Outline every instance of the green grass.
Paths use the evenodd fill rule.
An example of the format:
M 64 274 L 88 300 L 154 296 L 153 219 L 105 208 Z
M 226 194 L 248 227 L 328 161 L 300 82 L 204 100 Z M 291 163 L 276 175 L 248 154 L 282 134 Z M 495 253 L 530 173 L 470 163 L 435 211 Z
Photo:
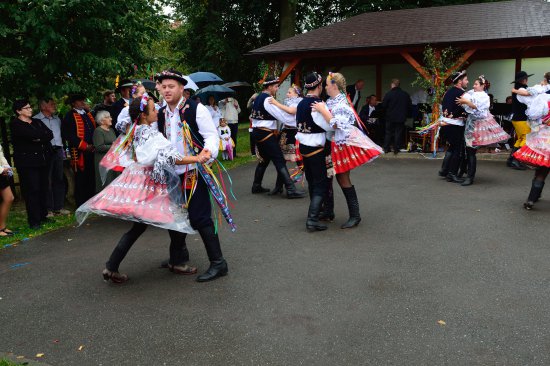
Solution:
M 0 366 L 13 366 L 28 365 L 28 362 L 24 362 L 20 363 L 11 361 L 7 359 L 1 359 L 0 362 Z
M 50 223 L 44 224 L 39 230 L 33 230 L 29 228 L 24 203 L 20 200 L 13 205 L 8 218 L 7 227 L 15 232 L 15 235 L 10 237 L 0 237 L 0 250 L 6 248 L 18 245 L 31 238 L 62 228 L 76 224 L 73 214 L 64 216 L 55 216 Z M 241 123 L 239 130 L 237 152 L 238 157 L 231 161 L 221 161 L 223 165 L 227 170 L 255 161 L 255 157 L 251 156 L 249 134 L 247 125 Z M 0 362 L 0 366 L 5 365 Z

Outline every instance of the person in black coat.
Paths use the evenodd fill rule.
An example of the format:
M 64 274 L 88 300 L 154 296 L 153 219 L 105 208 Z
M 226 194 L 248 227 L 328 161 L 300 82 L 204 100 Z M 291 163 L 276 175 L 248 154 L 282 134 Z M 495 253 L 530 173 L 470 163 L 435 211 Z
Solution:
M 409 94 L 404 91 L 400 88 L 400 81 L 397 79 L 393 79 L 391 85 L 391 89 L 384 97 L 382 105 L 385 115 L 386 130 L 384 142 L 384 149 L 386 153 L 390 151 L 392 133 L 394 137 L 393 147 L 394 154 L 398 154 L 402 140 L 402 135 L 406 118 L 411 114 L 412 104 Z
M 353 105 L 355 110 L 358 111 L 359 103 L 361 99 L 361 91 L 364 87 L 364 82 L 362 79 L 358 79 L 355 84 L 347 86 L 346 89 L 346 93 L 348 94 Z
M 13 111 L 16 116 L 11 122 L 11 134 L 14 153 L 13 156 L 26 206 L 28 223 L 31 229 L 38 229 L 42 223 L 47 221 L 48 172 L 49 162 L 52 152 L 51 141 L 53 137 L 53 133 L 41 120 L 32 118 L 32 108 L 27 100 L 16 100 L 13 106 Z
M 121 98 L 111 105 L 109 111 L 113 120 L 113 125 L 116 125 L 118 116 L 122 110 L 127 106 L 129 106 L 130 102 L 131 91 L 134 85 L 132 81 L 128 79 L 123 79 L 120 83 L 116 90 L 119 94 L 120 92 Z

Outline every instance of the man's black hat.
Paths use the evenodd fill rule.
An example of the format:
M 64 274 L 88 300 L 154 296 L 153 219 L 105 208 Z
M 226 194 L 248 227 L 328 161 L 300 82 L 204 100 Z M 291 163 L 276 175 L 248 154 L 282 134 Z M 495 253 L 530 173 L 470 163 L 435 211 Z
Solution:
M 308 74 L 305 79 L 304 82 L 304 88 L 309 89 L 307 90 L 315 89 L 318 85 L 322 83 L 322 76 L 315 72 L 311 72 L 313 73 Z
M 77 101 L 82 101 L 86 100 L 86 96 L 84 94 L 80 93 L 71 93 L 70 95 L 69 93 L 67 100 L 67 104 L 72 104 Z
M 170 79 L 175 80 L 179 82 L 185 86 L 187 84 L 187 80 L 184 78 L 182 73 L 173 69 L 169 69 L 163 71 L 156 75 L 155 79 L 160 82 L 161 82 L 166 79 Z
M 121 88 L 131 88 L 134 86 L 134 82 L 132 80 L 128 79 L 122 79 L 116 89 L 117 92 L 119 92 L 123 89 Z
M 515 80 L 510 84 L 513 84 L 522 80 L 529 77 L 533 76 L 535 74 L 527 74 L 527 72 L 523 71 L 519 71 L 521 72 L 516 73 Z

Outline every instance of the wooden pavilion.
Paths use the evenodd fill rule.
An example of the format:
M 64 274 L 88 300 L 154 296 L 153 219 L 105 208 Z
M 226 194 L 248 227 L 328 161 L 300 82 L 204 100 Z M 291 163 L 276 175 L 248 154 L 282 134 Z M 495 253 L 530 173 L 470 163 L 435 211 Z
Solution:
M 344 66 L 359 65 L 375 65 L 376 95 L 382 95 L 382 65 L 407 62 L 422 75 L 424 71 L 421 67 L 422 53 L 427 44 L 437 48 L 453 47 L 463 52 L 461 61 L 471 63 L 481 60 L 515 59 L 515 71 L 522 69 L 522 58 L 550 57 L 550 2 L 542 0 L 511 0 L 497 2 L 365 13 L 334 24 L 292 37 L 251 51 L 248 55 L 284 65 L 283 71 L 280 76 L 281 81 L 291 76 L 296 84 L 300 84 L 303 72 L 310 70 L 328 70 L 337 71 Z

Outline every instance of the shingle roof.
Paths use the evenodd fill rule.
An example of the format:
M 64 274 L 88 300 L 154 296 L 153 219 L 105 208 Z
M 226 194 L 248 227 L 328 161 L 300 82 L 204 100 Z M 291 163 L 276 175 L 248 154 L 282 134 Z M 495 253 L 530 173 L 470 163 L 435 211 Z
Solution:
M 544 0 L 513 0 L 496 2 L 462 5 L 447 6 L 364 13 L 334 24 L 308 32 L 253 50 L 249 54 L 258 56 L 297 52 L 342 49 L 373 48 L 378 47 L 418 45 L 519 38 L 550 37 L 550 27 L 547 22 L 550 18 L 550 3 Z

